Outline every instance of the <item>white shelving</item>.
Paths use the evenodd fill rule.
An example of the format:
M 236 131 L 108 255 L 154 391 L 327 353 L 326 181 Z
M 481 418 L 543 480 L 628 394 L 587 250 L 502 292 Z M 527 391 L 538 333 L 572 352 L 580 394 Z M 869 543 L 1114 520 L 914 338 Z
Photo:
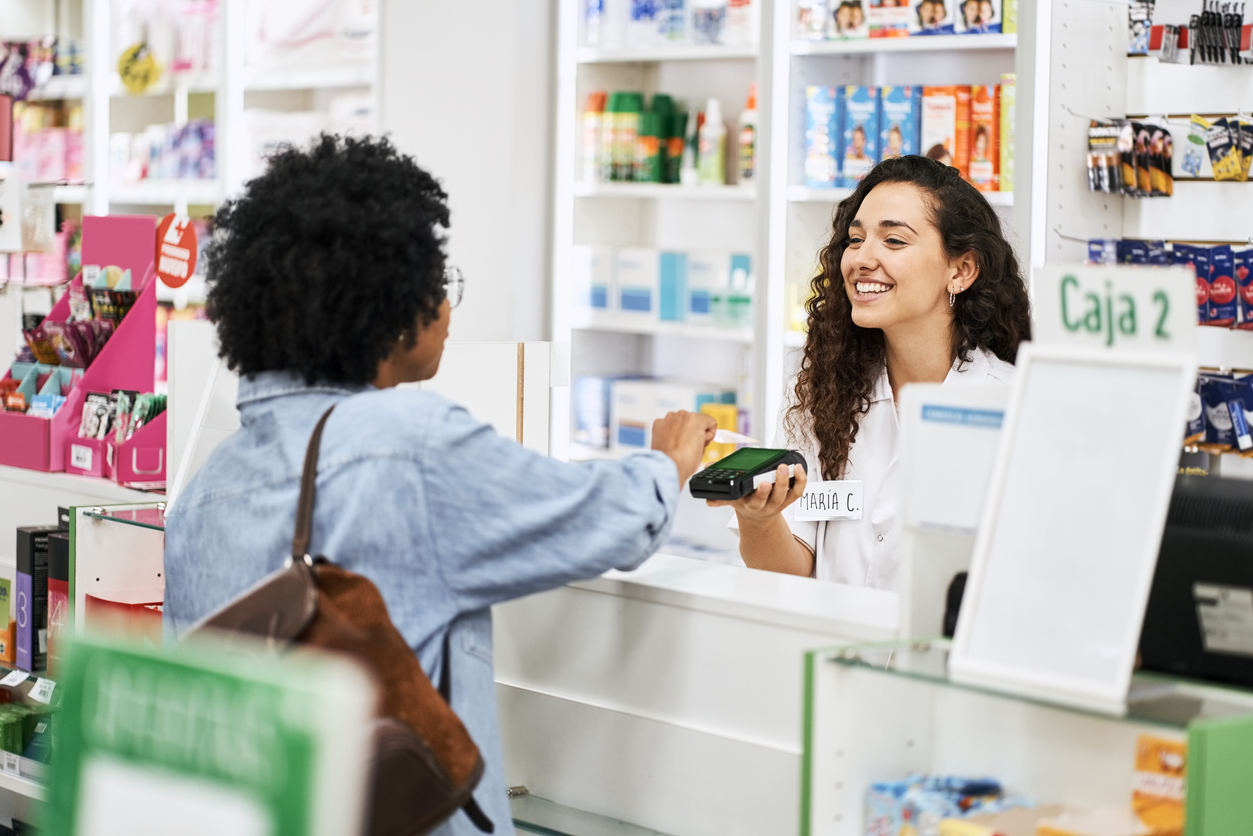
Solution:
M 758 48 L 754 46 L 733 47 L 729 46 L 699 46 L 691 46 L 660 48 L 647 50 L 578 48 L 576 52 L 576 61 L 580 64 L 607 63 L 650 63 L 666 61 L 746 60 L 758 58 Z
M 792 40 L 790 52 L 794 55 L 844 55 L 885 53 L 960 52 L 979 50 L 1012 50 L 1017 48 L 1017 34 L 987 34 L 983 35 L 945 35 L 817 41 Z
M 853 188 L 813 188 L 801 186 L 788 186 L 787 191 L 787 201 L 795 203 L 821 203 L 834 204 L 853 194 Z M 1013 207 L 1013 192 L 983 192 L 984 196 L 992 206 Z
M 590 317 L 583 319 L 577 319 L 572 322 L 572 330 L 588 330 L 647 335 L 662 335 L 704 340 L 716 340 L 741 343 L 752 343 L 754 339 L 753 328 L 721 328 L 710 325 L 698 325 L 685 323 L 644 320 L 632 321 L 628 319 L 612 317 Z
M 111 204 L 160 206 L 173 205 L 183 200 L 187 204 L 202 205 L 214 205 L 222 199 L 223 191 L 217 180 L 170 180 L 148 179 L 139 182 L 114 185 L 110 189 L 110 200 Z
M 757 189 L 752 186 L 729 185 L 715 186 L 709 185 L 685 186 L 673 184 L 624 182 L 576 181 L 573 187 L 573 196 L 578 197 L 634 198 L 649 199 L 755 201 L 758 196 Z
M 374 67 L 362 66 L 360 67 L 318 68 L 289 71 L 255 71 L 248 74 L 244 83 L 245 90 L 250 91 L 304 90 L 367 87 L 373 85 Z
M 86 78 L 82 75 L 70 75 L 68 76 L 54 76 L 45 84 L 33 91 L 28 98 L 33 101 L 80 100 L 86 96 Z
M 6 772 L 0 772 L 0 790 L 11 792 L 36 801 L 44 801 L 48 791 L 44 785 L 33 780 Z

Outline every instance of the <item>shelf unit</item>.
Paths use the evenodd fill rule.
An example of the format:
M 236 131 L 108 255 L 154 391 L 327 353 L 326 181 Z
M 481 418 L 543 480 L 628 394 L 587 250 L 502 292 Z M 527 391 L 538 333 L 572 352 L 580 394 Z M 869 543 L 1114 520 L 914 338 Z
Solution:
M 0 37 L 54 34 L 76 38 L 84 49 L 84 73 L 80 76 L 56 76 L 29 97 L 34 101 L 81 100 L 84 108 L 84 184 L 57 187 L 56 202 L 81 205 L 83 213 L 188 211 L 191 206 L 202 214 L 237 192 L 252 174 L 248 111 L 258 108 L 287 111 L 326 110 L 332 92 L 358 89 L 370 97 L 372 113 L 378 113 L 379 49 L 364 63 L 338 67 L 317 66 L 273 69 L 248 66 L 245 45 L 247 0 L 221 0 L 214 25 L 214 71 L 197 75 L 165 74 L 152 89 L 138 95 L 127 92 L 115 69 L 123 45 L 111 43 L 110 15 L 115 0 L 19 0 L 24 14 L 16 25 L 41 25 L 32 31 L 10 31 L 0 19 Z M 149 179 L 137 182 L 119 182 L 110 174 L 110 135 L 116 132 L 139 132 L 148 124 L 183 123 L 196 115 L 212 116 L 215 124 L 216 178 L 203 180 Z M 69 11 L 60 33 L 54 32 L 57 5 Z M 378 33 L 376 3 L 374 29 Z
M 595 49 L 582 45 L 579 0 L 561 0 L 558 12 L 559 37 L 555 159 L 552 323 L 554 341 L 572 343 L 572 378 L 585 374 L 644 373 L 737 385 L 750 412 L 750 434 L 770 444 L 788 377 L 804 335 L 788 328 L 789 315 L 811 274 L 835 204 L 852 189 L 811 190 L 803 185 L 804 87 L 810 84 L 919 84 L 996 83 L 1003 72 L 1017 72 L 1019 91 L 1031 84 L 1030 64 L 1019 62 L 1018 38 L 1015 34 L 942 36 L 815 42 L 794 40 L 795 0 L 758 0 L 760 43 L 750 47 L 674 47 L 649 50 Z M 757 81 L 757 173 L 755 186 L 692 187 L 647 183 L 587 182 L 580 179 L 581 114 L 590 91 L 667 92 L 685 100 L 690 110 L 702 109 L 707 95 L 719 97 L 728 126 L 736 125 L 749 81 Z M 674 323 L 629 323 L 610 317 L 593 317 L 576 307 L 572 252 L 575 245 L 642 246 L 679 250 L 718 249 L 751 253 L 753 261 L 754 324 L 733 335 Z M 552 452 L 556 457 L 584 459 L 607 456 L 572 443 L 570 394 L 561 389 L 554 391 Z M 735 543 L 724 538 L 725 513 L 682 509 L 675 531 L 690 535 L 684 514 L 695 513 L 703 518 L 692 528 L 733 549 Z M 1019 211 L 1012 193 L 988 193 L 988 199 L 1009 227 Z M 1018 150 L 1031 136 L 1018 131 Z M 728 145 L 733 148 L 734 130 L 728 130 Z

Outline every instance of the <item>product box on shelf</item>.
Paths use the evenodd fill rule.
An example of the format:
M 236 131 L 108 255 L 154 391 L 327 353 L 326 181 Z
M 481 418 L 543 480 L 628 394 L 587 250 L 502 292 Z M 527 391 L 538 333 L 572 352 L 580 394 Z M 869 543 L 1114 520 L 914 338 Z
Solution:
M 1016 75 L 1011 73 L 1001 75 L 1000 94 L 1000 120 L 999 153 L 1000 157 L 999 174 L 999 191 L 1012 193 L 1014 180 L 1014 124 L 1016 116 Z
M 0 464 L 56 473 L 66 469 L 67 439 L 77 434 L 86 393 L 120 388 L 146 392 L 152 391 L 154 379 L 156 287 L 153 268 L 155 249 L 156 218 L 144 216 L 84 217 L 83 264 L 115 265 L 132 271 L 132 276 L 143 277 L 138 298 L 89 367 L 80 374 L 70 370 L 71 386 L 65 393 L 66 400 L 51 420 L 17 412 L 0 412 Z M 45 321 L 60 322 L 70 319 L 70 293 L 64 294 Z M 13 364 L 6 377 L 37 375 L 32 386 L 44 372 L 30 369 L 30 364 Z M 67 374 L 63 371 L 43 381 L 45 387 Z M 82 287 L 81 275 L 70 286 Z
M 653 421 L 672 411 L 679 410 L 698 412 L 705 403 L 735 403 L 735 390 L 716 385 L 646 379 L 617 379 L 611 383 L 610 434 L 611 448 L 622 451 L 644 450 L 650 447 Z
M 827 16 L 827 38 L 834 40 L 860 40 L 870 37 L 870 25 L 863 0 L 830 0 Z
M 1001 12 L 1001 0 L 953 0 L 959 3 L 955 30 L 957 34 L 971 34 L 975 35 L 997 33 L 1001 32 L 1002 23 Z
M 139 488 L 163 487 L 167 478 L 165 455 L 168 412 L 162 412 L 147 424 L 138 429 L 130 438 L 118 443 L 113 437 L 107 441 L 107 457 L 112 477 L 121 485 Z
M 691 251 L 687 263 L 689 320 L 696 323 L 713 322 L 716 299 L 729 288 L 730 274 L 730 255 L 724 251 Z
M 920 126 L 922 86 L 885 86 L 880 89 L 880 159 L 920 154 Z
M 909 34 L 923 36 L 930 35 L 951 34 L 955 32 L 956 13 L 958 0 L 911 0 L 911 10 L 909 26 Z
M 16 555 L 17 583 L 16 666 L 22 670 L 32 672 L 44 670 L 46 664 L 49 561 L 49 535 L 59 530 L 56 525 L 17 527 Z
M 966 179 L 969 175 L 971 89 L 969 85 L 947 86 L 926 86 L 923 90 L 921 126 L 922 141 L 920 147 L 926 156 L 957 168 Z
M 659 318 L 663 321 L 683 321 L 687 320 L 688 290 L 687 254 L 682 252 L 661 252 L 660 256 L 659 269 Z
M 843 92 L 841 118 L 843 144 L 841 185 L 853 188 L 873 167 L 879 160 L 879 92 L 876 86 L 846 86 Z
M 908 2 L 898 5 L 898 0 L 869 0 L 868 16 L 870 38 L 904 37 L 909 35 L 912 10 Z
M 614 280 L 615 255 L 612 248 L 594 246 L 574 246 L 571 255 L 576 296 L 580 308 L 596 313 L 609 313 L 616 307 L 616 295 L 614 291 Z
M 829 188 L 835 186 L 839 172 L 839 162 L 840 156 L 837 152 L 840 144 L 839 113 L 839 98 L 836 87 L 818 86 L 808 86 L 805 91 L 806 99 L 806 119 L 804 173 L 806 185 L 812 188 Z
M 972 89 L 971 106 L 971 147 L 969 169 L 970 182 L 979 190 L 988 192 L 999 191 L 1000 147 L 1000 85 L 974 85 Z
M 618 304 L 617 309 L 620 315 L 656 319 L 659 314 L 659 255 L 657 250 L 646 248 L 624 248 L 617 251 L 615 274 Z
M 60 530 L 49 535 L 48 601 L 47 610 L 47 640 L 48 668 L 51 672 L 56 670 L 60 655 L 64 649 L 61 644 L 66 639 L 69 626 L 69 546 L 68 531 Z

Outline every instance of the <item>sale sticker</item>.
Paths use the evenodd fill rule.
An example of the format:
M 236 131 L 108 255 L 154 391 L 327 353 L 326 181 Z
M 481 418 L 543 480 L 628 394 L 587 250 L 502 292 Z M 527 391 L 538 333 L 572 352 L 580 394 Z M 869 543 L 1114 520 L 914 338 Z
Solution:
M 197 259 L 197 238 L 194 226 L 187 216 L 171 213 L 163 218 L 158 227 L 156 241 L 156 272 L 161 281 L 170 288 L 178 288 L 187 282 L 194 272 Z

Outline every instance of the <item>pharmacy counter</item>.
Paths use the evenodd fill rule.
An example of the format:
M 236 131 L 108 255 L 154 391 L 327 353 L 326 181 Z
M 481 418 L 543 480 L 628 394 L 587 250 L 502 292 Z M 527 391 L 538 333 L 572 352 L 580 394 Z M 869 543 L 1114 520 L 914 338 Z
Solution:
M 658 554 L 633 573 L 616 572 L 495 608 L 495 663 L 508 782 L 525 787 L 533 796 L 662 832 L 686 836 L 795 833 L 799 825 L 805 651 L 838 643 L 887 640 L 897 635 L 897 595 Z

